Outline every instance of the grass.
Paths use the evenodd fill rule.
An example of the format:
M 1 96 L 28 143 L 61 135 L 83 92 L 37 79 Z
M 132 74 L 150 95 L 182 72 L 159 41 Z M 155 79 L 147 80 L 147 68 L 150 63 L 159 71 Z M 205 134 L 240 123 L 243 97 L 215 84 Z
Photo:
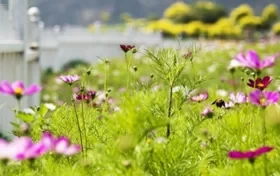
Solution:
M 231 109 L 218 108 L 211 104 L 217 97 L 229 102 L 229 95 L 224 96 L 219 92 L 244 92 L 248 94 L 253 89 L 246 86 L 247 80 L 253 76 L 243 70 L 235 70 L 234 75 L 226 69 L 231 58 L 239 52 L 236 47 L 204 52 L 203 48 L 194 55 L 192 62 L 188 59 L 181 57 L 184 53 L 171 49 L 163 49 L 161 53 L 154 52 L 137 58 L 130 54 L 132 61 L 131 66 L 137 66 L 137 71 L 132 69 L 127 73 L 124 58 L 115 59 L 106 64 L 105 62 L 91 66 L 89 75 L 88 68 L 80 67 L 70 70 L 66 73 L 57 73 L 44 78 L 42 100 L 59 105 L 56 110 L 45 115 L 46 120 L 39 125 L 35 121 L 31 123 L 32 137 L 38 139 L 42 130 L 48 130 L 57 135 L 65 135 L 71 138 L 72 143 L 79 143 L 79 132 L 76 126 L 75 113 L 70 101 L 73 94 L 70 90 L 68 85 L 54 81 L 59 74 L 79 74 L 82 80 L 74 85 L 79 89 L 82 83 L 86 88 L 99 91 L 92 104 L 82 107 L 80 102 L 76 102 L 77 114 L 81 123 L 84 116 L 88 141 L 86 161 L 81 153 L 72 157 L 58 157 L 54 155 L 46 155 L 32 162 L 28 161 L 13 163 L 0 167 L 0 175 L 20 175 L 24 176 L 47 175 L 58 176 L 79 175 L 96 175 L 105 176 L 132 175 L 147 176 L 156 175 L 161 176 L 166 175 L 199 175 L 208 176 L 265 175 L 264 164 L 268 169 L 269 175 L 280 175 L 279 161 L 280 157 L 279 118 L 279 105 L 270 105 L 265 111 L 249 103 L 239 105 Z M 232 150 L 245 150 L 255 149 L 262 146 L 263 134 L 262 127 L 264 117 L 267 121 L 267 145 L 275 147 L 268 155 L 258 157 L 253 165 L 246 160 L 232 160 L 227 157 L 228 152 Z M 245 49 L 256 49 L 262 56 L 272 54 L 279 51 L 280 44 L 260 46 L 246 44 Z M 279 61 L 272 69 L 267 69 L 261 74 L 273 76 L 274 80 L 268 89 L 273 90 L 278 89 Z M 209 94 L 209 99 L 200 103 L 190 101 L 190 96 L 206 90 Z M 210 105 L 215 115 L 211 118 L 202 118 L 201 111 Z M 131 74 L 129 95 L 125 90 L 128 74 Z M 166 138 L 166 126 L 170 125 L 170 136 Z M 172 96 L 170 106 L 170 85 Z M 100 98 L 105 91 L 105 99 Z M 159 59 L 150 59 L 154 56 Z M 231 84 L 234 79 L 235 85 Z

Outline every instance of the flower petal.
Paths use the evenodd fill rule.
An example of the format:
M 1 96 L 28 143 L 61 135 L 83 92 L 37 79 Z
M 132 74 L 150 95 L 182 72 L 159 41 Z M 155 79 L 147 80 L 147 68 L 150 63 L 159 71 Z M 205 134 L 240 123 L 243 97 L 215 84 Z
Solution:
M 261 91 L 257 89 L 257 90 L 254 91 L 249 94 L 249 100 L 252 104 L 259 105 L 260 105 L 260 99 L 262 95 L 262 92 Z
M 263 154 L 269 152 L 274 149 L 273 147 L 265 146 L 263 147 L 262 147 L 256 150 L 255 152 L 255 156 L 258 156 Z
M 264 92 L 264 94 L 268 103 L 270 104 L 277 103 L 279 99 L 279 93 L 275 91 L 276 92 Z
M 30 85 L 24 92 L 25 95 L 32 95 L 36 93 L 41 91 L 42 90 L 41 86 L 34 84 Z
M 255 68 L 260 69 L 261 67 L 261 62 L 259 56 L 255 51 L 251 50 L 249 50 L 246 56 L 247 63 L 248 67 L 253 68 Z
M 12 95 L 14 94 L 14 90 L 13 89 L 9 83 L 9 82 L 5 80 L 1 82 L 0 87 L 0 92 L 7 94 Z
M 246 159 L 247 157 L 243 152 L 239 151 L 232 151 L 228 153 L 228 157 L 232 159 Z
M 54 149 L 56 153 L 58 153 L 63 154 L 68 148 L 70 144 L 69 139 L 65 137 L 62 137 L 58 138 L 55 144 L 55 149 Z
M 275 62 L 275 60 L 277 57 L 275 54 L 274 56 L 270 56 L 265 58 L 265 59 L 261 61 L 262 68 L 265 68 L 274 66 Z
M 81 146 L 79 145 L 71 145 L 64 151 L 64 155 L 67 155 L 68 156 L 76 154 L 80 152 L 81 150 Z
M 11 86 L 13 90 L 16 90 L 18 88 L 22 89 L 23 91 L 25 87 L 24 88 L 24 83 L 21 81 L 15 81 L 14 84 L 13 82 Z

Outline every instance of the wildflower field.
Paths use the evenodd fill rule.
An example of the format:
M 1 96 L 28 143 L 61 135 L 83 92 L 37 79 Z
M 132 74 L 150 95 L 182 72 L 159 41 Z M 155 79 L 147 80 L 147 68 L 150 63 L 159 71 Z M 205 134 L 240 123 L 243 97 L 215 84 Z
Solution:
M 164 175 L 187 176 L 191 175 L 216 176 L 258 175 L 262 176 L 271 175 L 275 176 L 280 175 L 280 108 L 278 104 L 279 99 L 280 83 L 279 59 L 280 47 L 279 43 L 240 44 L 236 43 L 230 47 L 224 46 L 209 51 L 197 44 L 187 48 L 177 48 L 145 49 L 140 46 L 126 45 L 117 46 L 123 53 L 123 58 L 111 59 L 101 58 L 99 63 L 89 66 L 81 66 L 57 73 L 44 74 L 41 85 L 25 85 L 20 81 L 11 83 L 1 79 L 0 93 L 10 96 L 20 102 L 24 96 L 30 96 L 41 91 L 42 104 L 28 109 L 21 109 L 15 103 L 14 113 L 18 120 L 13 122 L 15 138 L 0 139 L 0 175 L 8 176 L 12 175 L 31 176 L 44 175 L 57 176 L 102 175 L 111 176 L 126 175 L 141 176 Z

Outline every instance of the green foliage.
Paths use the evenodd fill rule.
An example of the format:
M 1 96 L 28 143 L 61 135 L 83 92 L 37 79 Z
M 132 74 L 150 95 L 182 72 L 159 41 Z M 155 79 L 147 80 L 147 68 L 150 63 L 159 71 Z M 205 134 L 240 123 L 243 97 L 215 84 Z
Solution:
M 214 23 L 219 20 L 219 19 L 224 17 L 227 16 L 227 12 L 225 8 L 221 5 L 214 3 L 210 1 L 198 1 L 198 2 L 194 4 L 194 6 L 196 13 L 199 17 L 199 20 L 203 22 L 204 23 Z
M 81 132 L 84 141 L 86 132 L 88 138 L 87 153 L 87 160 L 83 157 L 82 153 L 72 157 L 60 156 L 50 154 L 34 160 L 0 165 L 0 175 L 21 175 L 25 176 L 36 175 L 50 176 L 111 175 L 117 176 L 130 175 L 148 176 L 177 175 L 234 176 L 242 174 L 247 176 L 256 175 L 264 175 L 264 156 L 258 157 L 253 166 L 247 160 L 237 161 L 228 159 L 227 154 L 229 150 L 248 150 L 257 148 L 262 145 L 262 126 L 263 118 L 267 119 L 267 145 L 276 147 L 273 151 L 267 154 L 267 164 L 270 176 L 280 174 L 279 163 L 279 105 L 271 106 L 263 113 L 261 109 L 248 103 L 237 105 L 232 109 L 223 109 L 212 106 L 215 115 L 210 119 L 201 117 L 201 112 L 205 107 L 210 106 L 215 99 L 220 98 L 229 101 L 228 95 L 223 97 L 220 93 L 222 89 L 227 92 L 240 91 L 249 93 L 252 89 L 243 85 L 252 77 L 248 75 L 241 69 L 236 69 L 234 73 L 226 71 L 227 65 L 234 55 L 239 52 L 236 42 L 230 47 L 227 43 L 214 50 L 206 51 L 202 47 L 202 51 L 198 52 L 198 48 L 194 46 L 180 50 L 171 48 L 149 50 L 141 57 L 133 59 L 131 65 L 137 66 L 137 71 L 131 69 L 130 73 L 134 79 L 131 86 L 132 91 L 129 96 L 118 90 L 126 86 L 126 73 L 125 58 L 110 60 L 110 66 L 107 70 L 108 80 L 107 84 L 111 91 L 109 95 L 114 98 L 114 103 L 109 104 L 109 109 L 104 110 L 103 105 L 96 107 L 89 103 L 74 102 L 77 112 L 79 122 L 82 123 L 84 117 L 86 130 Z M 52 112 L 43 105 L 34 108 L 33 120 L 30 124 L 32 138 L 37 141 L 42 130 L 48 130 L 57 136 L 67 135 L 73 143 L 80 143 L 75 112 L 72 104 L 69 100 Z M 73 86 L 85 86 L 92 89 L 102 90 L 105 76 L 104 62 L 92 66 L 88 75 L 88 68 L 78 67 L 63 74 L 78 73 L 83 78 Z M 45 91 L 42 96 L 56 92 L 59 99 L 68 100 L 73 97 L 73 92 L 68 87 L 61 84 L 54 88 L 56 75 L 48 76 L 48 84 L 44 85 Z M 263 46 L 256 45 L 247 45 L 243 46 L 245 50 L 254 48 L 262 55 L 269 55 L 279 50 L 279 44 Z M 209 94 L 209 99 L 200 103 L 190 101 L 190 97 L 206 90 Z M 278 85 L 279 70 L 274 69 L 271 74 L 276 80 L 269 86 L 269 90 L 275 90 Z M 170 117 L 168 113 L 170 84 L 172 84 L 172 103 Z M 169 123 L 171 127 L 171 135 L 166 139 L 166 127 Z M 93 102 L 97 103 L 101 95 L 99 93 Z M 192 53 L 185 57 L 184 53 Z M 239 81 L 242 76 L 245 81 Z M 232 84 L 232 79 L 237 83 Z M 229 21 L 225 20 L 226 26 Z

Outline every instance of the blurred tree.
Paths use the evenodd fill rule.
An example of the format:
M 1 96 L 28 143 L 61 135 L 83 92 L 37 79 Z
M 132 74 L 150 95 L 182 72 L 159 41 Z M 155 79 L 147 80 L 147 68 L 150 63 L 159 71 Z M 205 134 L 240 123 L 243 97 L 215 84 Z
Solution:
M 130 14 L 126 12 L 125 12 L 120 15 L 120 19 L 125 23 L 130 22 L 132 18 L 131 14 Z
M 279 36 L 280 36 L 280 22 L 278 22 L 274 24 L 272 28 L 272 31 L 274 35 Z
M 201 21 L 205 23 L 215 23 L 219 19 L 223 17 L 227 16 L 227 10 L 221 5 L 214 3 L 210 1 L 198 1 L 198 2 L 194 4 L 194 8 L 196 12 L 199 16 L 200 20 Z
M 193 10 L 191 6 L 187 4 L 182 1 L 178 1 L 170 5 L 164 12 L 164 17 L 173 21 L 176 23 L 187 23 L 191 21 L 198 20 L 198 17 L 195 10 Z
M 261 28 L 264 29 L 270 29 L 273 24 L 278 18 L 279 13 L 278 8 L 275 4 L 270 4 L 268 5 L 263 9 L 262 14 L 262 23 Z
M 247 4 L 243 4 L 241 5 L 238 7 L 237 7 L 231 11 L 230 16 L 232 20 L 236 23 L 237 23 L 243 18 L 247 16 L 253 16 L 254 14 L 254 12 L 252 8 Z

